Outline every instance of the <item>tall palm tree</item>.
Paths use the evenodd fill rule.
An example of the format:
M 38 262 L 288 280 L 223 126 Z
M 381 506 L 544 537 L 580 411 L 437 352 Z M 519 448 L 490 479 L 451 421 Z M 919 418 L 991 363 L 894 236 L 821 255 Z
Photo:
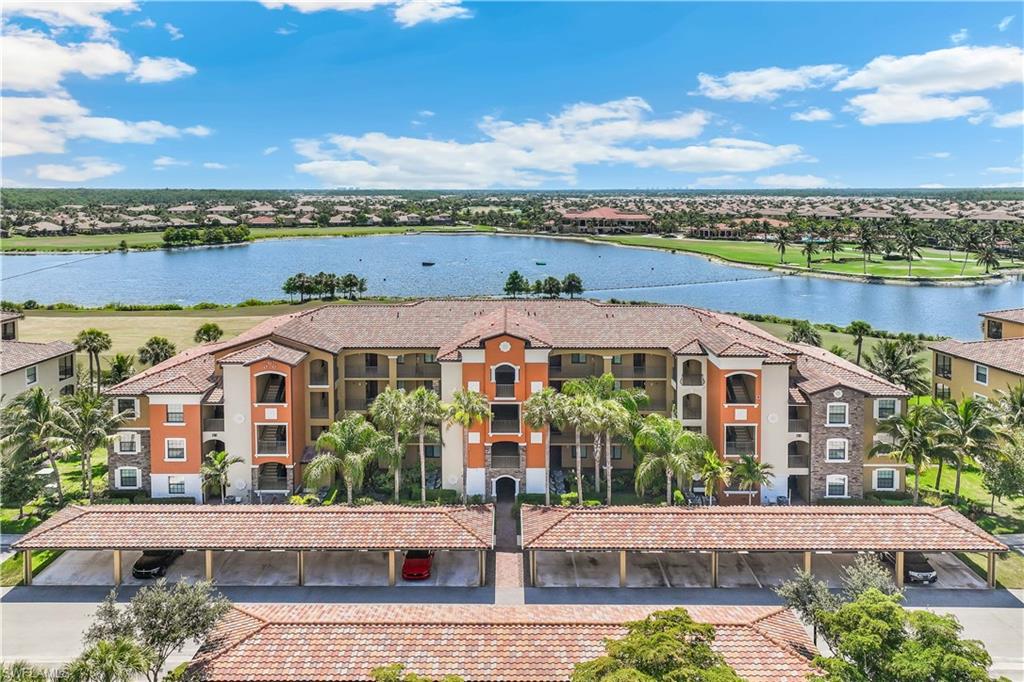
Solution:
M 444 422 L 450 425 L 459 425 L 462 431 L 463 459 L 461 477 L 462 496 L 464 504 L 468 498 L 466 487 L 467 482 L 466 473 L 469 463 L 468 456 L 469 432 L 473 425 L 482 423 L 491 413 L 490 406 L 485 396 L 476 391 L 458 390 L 453 393 L 451 402 L 444 406 Z
M 156 365 L 174 356 L 176 352 L 175 345 L 165 337 L 155 336 L 147 340 L 145 344 L 138 349 L 138 358 L 143 364 Z
M 753 455 L 743 453 L 738 461 L 733 464 L 731 468 L 732 478 L 737 481 L 741 490 L 759 491 L 762 487 L 770 485 L 774 477 L 772 464 L 759 462 Z M 752 504 L 754 495 L 750 494 L 748 498 L 748 505 Z
M 985 274 L 989 274 L 991 269 L 1000 265 L 996 250 L 994 245 L 990 243 L 985 243 L 980 249 L 977 254 L 976 260 L 976 264 L 985 266 Z
M 833 263 L 836 262 L 836 253 L 844 250 L 844 247 L 842 239 L 842 232 L 836 228 L 831 228 L 826 235 L 826 242 L 825 246 L 826 250 L 830 252 L 830 259 Z
M 923 405 L 912 405 L 906 415 L 896 415 L 882 421 L 878 427 L 878 432 L 888 436 L 891 442 L 880 441 L 871 450 L 872 454 L 888 454 L 901 462 L 910 463 L 915 473 L 913 503 L 917 506 L 919 499 L 920 475 L 922 468 L 926 465 L 935 446 L 935 420 L 934 411 Z
M 41 451 L 45 452 L 51 468 L 59 505 L 63 506 L 65 501 L 63 489 L 56 458 L 57 452 L 68 445 L 61 431 L 63 425 L 64 413 L 41 387 L 36 387 L 15 397 L 4 410 L 4 418 L 2 422 L 3 435 L 0 439 L 0 447 L 5 455 L 10 454 L 21 457 L 31 456 Z
M 90 382 L 95 384 L 97 392 L 100 388 L 100 364 L 99 355 L 112 347 L 111 337 L 107 333 L 95 328 L 90 328 L 80 332 L 73 341 L 77 351 L 87 353 L 89 360 Z
M 405 406 L 406 413 L 405 421 L 409 430 L 417 435 L 419 447 L 421 502 L 426 502 L 426 468 L 425 441 L 428 429 L 440 424 L 444 416 L 443 406 L 437 393 L 420 386 L 409 394 Z
M 999 397 L 996 407 L 1006 426 L 1012 429 L 1024 430 L 1024 380 L 1006 390 L 996 391 Z
M 877 233 L 873 225 L 863 220 L 859 225 L 857 231 L 857 247 L 862 252 L 863 269 L 863 273 L 867 274 L 867 267 L 872 255 L 879 252 L 879 242 Z
M 806 320 L 797 320 L 792 327 L 787 336 L 787 340 L 794 343 L 801 343 L 814 346 L 821 346 L 822 340 L 821 334 L 816 327 Z
M 912 267 L 914 258 L 921 258 L 920 247 L 924 245 L 925 241 L 925 236 L 917 225 L 910 223 L 900 227 L 897 236 L 897 244 L 898 252 L 903 258 L 907 259 L 908 265 L 908 276 L 912 276 Z
M 623 436 L 631 433 L 632 416 L 629 410 L 616 400 L 610 398 L 598 401 L 592 419 L 592 426 L 603 435 L 605 480 L 606 478 L 606 503 L 611 506 L 612 500 L 612 441 L 615 436 Z M 595 461 L 601 460 L 601 453 L 595 448 Z
M 856 357 L 855 361 L 858 366 L 861 362 L 864 338 L 872 333 L 872 327 L 868 322 L 861 320 L 854 320 L 846 327 L 845 332 L 853 337 L 853 341 L 856 348 Z
M 334 421 L 327 430 L 321 433 L 316 442 L 315 447 L 318 453 L 306 466 L 303 473 L 304 482 L 309 485 L 340 474 L 345 483 L 348 504 L 353 504 L 353 492 L 361 487 L 367 465 L 377 454 L 376 447 L 379 441 L 379 435 L 371 423 L 367 422 L 361 414 L 355 413 L 348 415 L 340 421 Z
M 788 226 L 779 226 L 774 230 L 775 242 L 775 247 L 780 255 L 779 264 L 784 263 L 785 254 L 788 246 L 792 243 L 792 237 Z
M 917 395 L 927 394 L 929 390 L 925 361 L 907 344 L 897 339 L 884 339 L 879 341 L 865 357 L 865 366 L 872 372 L 890 382 L 899 385 Z
M 563 413 L 565 396 L 557 392 L 554 388 L 548 387 L 532 394 L 525 402 L 523 408 L 524 420 L 528 427 L 534 430 L 549 429 L 552 425 L 559 429 L 563 424 Z M 546 449 L 545 454 L 545 486 L 544 490 L 545 498 L 545 505 L 550 505 L 550 456 L 551 452 L 550 429 L 545 435 Z
M 594 409 L 595 401 L 591 395 L 584 393 L 568 396 L 562 403 L 562 420 L 565 425 L 574 429 L 575 439 L 575 465 L 578 502 L 582 504 L 583 500 L 582 463 L 582 452 L 581 435 L 591 426 L 591 414 Z
M 206 455 L 200 471 L 204 487 L 208 489 L 215 489 L 219 491 L 221 503 L 226 501 L 226 492 L 229 480 L 229 472 L 232 465 L 245 462 L 243 458 L 229 455 L 226 451 L 211 451 Z
M 118 353 L 108 360 L 108 369 L 106 379 L 108 385 L 116 385 L 130 378 L 135 372 L 135 357 L 131 354 Z
M 981 461 L 995 450 L 1000 421 L 997 415 L 984 401 L 973 398 L 965 398 L 960 401 L 952 400 L 941 403 L 936 409 L 937 425 L 935 433 L 942 450 L 948 453 L 956 467 L 955 502 L 959 504 L 962 469 L 964 464 L 971 461 Z
M 672 505 L 672 478 L 687 479 L 696 468 L 698 458 L 709 444 L 704 436 L 685 429 L 679 421 L 656 414 L 646 416 L 634 442 L 640 457 L 634 472 L 636 492 L 641 495 L 660 475 L 665 477 L 667 504 Z
M 382 462 L 393 475 L 394 485 L 394 501 L 398 502 L 400 497 L 401 477 L 404 454 L 404 443 L 406 439 L 406 406 L 408 395 L 404 390 L 387 387 L 369 404 L 369 413 L 372 421 L 378 430 L 392 438 L 392 447 L 382 451 Z
M 61 415 L 58 421 L 58 432 L 65 442 L 79 452 L 81 467 L 83 489 L 87 491 L 90 503 L 93 499 L 94 489 L 92 467 L 92 454 L 98 448 L 107 446 L 125 419 L 124 415 L 113 413 L 110 401 L 100 394 L 89 389 L 83 389 L 63 398 L 58 404 Z
M 152 656 L 148 650 L 127 637 L 119 637 L 113 640 L 101 640 L 90 646 L 75 659 L 63 668 L 57 678 L 67 682 L 132 682 L 145 674 L 151 666 Z
M 812 257 L 819 252 L 819 247 L 813 235 L 807 235 L 804 240 L 801 248 L 801 252 L 806 258 L 807 268 L 811 270 L 812 264 Z
M 705 487 L 705 491 L 710 501 L 717 492 L 719 486 L 728 486 L 731 480 L 731 467 L 722 459 L 709 442 L 701 453 L 698 459 L 698 474 Z
M 968 227 L 963 230 L 961 237 L 961 246 L 964 251 L 964 257 L 962 263 L 961 271 L 960 275 L 963 275 L 971 252 L 980 250 L 981 242 L 981 237 L 977 229 Z

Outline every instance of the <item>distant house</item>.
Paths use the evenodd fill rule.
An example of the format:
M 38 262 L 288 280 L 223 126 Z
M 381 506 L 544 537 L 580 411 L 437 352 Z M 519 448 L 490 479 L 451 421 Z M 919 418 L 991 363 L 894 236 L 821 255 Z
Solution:
M 75 346 L 62 340 L 40 343 L 18 341 L 18 324 L 23 318 L 23 314 L 5 311 L 0 314 L 2 329 L 0 344 L 0 404 L 4 404 L 16 396 L 31 388 L 40 387 L 55 397 L 75 392 Z
M 648 229 L 652 226 L 653 220 L 650 215 L 638 213 L 627 213 L 608 207 L 601 207 L 582 211 L 561 211 L 561 231 L 598 233 L 615 232 L 627 232 Z
M 266 215 L 262 215 L 253 218 L 248 221 L 249 225 L 255 227 L 272 227 L 276 225 L 276 222 L 274 218 Z
M 350 216 L 345 214 L 335 214 L 329 219 L 328 224 L 332 226 L 344 226 L 351 225 L 352 222 Z
M 237 221 L 221 215 L 208 215 L 206 218 L 207 223 L 223 226 L 232 226 L 237 225 Z

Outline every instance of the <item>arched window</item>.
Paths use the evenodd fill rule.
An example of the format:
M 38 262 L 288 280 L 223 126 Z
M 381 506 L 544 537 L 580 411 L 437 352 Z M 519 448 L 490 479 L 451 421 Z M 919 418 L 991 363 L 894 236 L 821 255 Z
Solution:
M 683 397 L 682 404 L 682 419 L 687 420 L 692 420 L 701 419 L 702 415 L 702 399 L 700 395 L 696 394 L 688 394 Z
M 756 390 L 756 377 L 750 374 L 742 373 L 739 373 L 726 376 L 726 404 L 755 404 L 757 395 Z
M 286 397 L 286 388 L 287 384 L 285 375 L 277 372 L 267 372 L 256 375 L 256 402 L 262 404 L 283 404 L 287 402 Z
M 492 375 L 494 383 L 499 384 L 510 384 L 518 382 L 518 368 L 510 364 L 500 364 L 492 367 Z

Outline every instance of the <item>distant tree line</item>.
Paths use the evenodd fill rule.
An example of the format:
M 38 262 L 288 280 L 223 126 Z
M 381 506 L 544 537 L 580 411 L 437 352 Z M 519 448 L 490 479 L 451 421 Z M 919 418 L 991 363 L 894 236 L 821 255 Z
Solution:
M 509 275 L 504 286 L 504 293 L 514 298 L 520 295 L 527 295 L 544 296 L 548 298 L 557 298 L 564 294 L 572 298 L 583 293 L 584 289 L 582 279 L 575 273 L 569 273 L 561 280 L 553 276 L 538 279 L 531 283 L 529 279 L 516 270 Z
M 167 228 L 163 234 L 164 245 L 175 246 L 205 244 L 217 244 L 238 243 L 246 241 L 249 236 L 249 228 L 243 225 L 239 226 L 208 228 L 198 228 L 176 227 Z
M 301 272 L 287 278 L 282 286 L 282 290 L 291 297 L 298 295 L 301 303 L 308 299 L 318 298 L 335 299 L 339 292 L 346 298 L 355 300 L 367 291 L 367 284 L 366 279 L 352 273 L 341 275 L 323 272 L 312 274 Z

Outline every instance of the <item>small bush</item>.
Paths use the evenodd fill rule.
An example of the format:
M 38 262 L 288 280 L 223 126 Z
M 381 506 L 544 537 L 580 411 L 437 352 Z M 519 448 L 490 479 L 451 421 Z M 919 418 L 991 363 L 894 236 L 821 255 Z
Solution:
M 371 497 L 367 497 L 363 496 L 354 499 L 353 504 L 355 506 L 367 506 L 372 505 L 377 503 L 377 501 Z
M 568 492 L 560 495 L 560 502 L 561 506 L 575 506 L 578 502 L 578 494 L 575 492 Z
M 476 505 L 480 505 L 484 504 L 484 499 L 482 495 L 476 494 L 478 495 L 472 495 L 469 499 L 470 504 Z
M 458 491 L 450 489 L 445 489 L 430 490 L 427 491 L 427 500 L 430 501 L 439 502 L 442 504 L 455 504 L 459 502 L 460 497 Z

